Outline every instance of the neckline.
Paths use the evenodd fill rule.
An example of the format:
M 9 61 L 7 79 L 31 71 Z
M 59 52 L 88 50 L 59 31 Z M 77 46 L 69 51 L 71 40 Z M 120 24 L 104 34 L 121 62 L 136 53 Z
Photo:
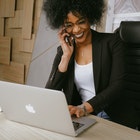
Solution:
M 83 66 L 87 66 L 92 64 L 92 61 L 86 64 L 78 64 L 75 59 L 75 64 L 78 66 L 82 67 Z

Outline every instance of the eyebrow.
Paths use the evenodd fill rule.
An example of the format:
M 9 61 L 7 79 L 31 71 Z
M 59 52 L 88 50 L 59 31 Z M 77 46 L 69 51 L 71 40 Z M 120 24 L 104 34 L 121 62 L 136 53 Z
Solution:
M 85 19 L 86 18 L 82 17 L 80 18 L 75 22 L 79 22 L 79 21 L 84 19 L 85 21 Z M 66 20 L 65 24 L 71 23 L 73 22 L 67 21 Z

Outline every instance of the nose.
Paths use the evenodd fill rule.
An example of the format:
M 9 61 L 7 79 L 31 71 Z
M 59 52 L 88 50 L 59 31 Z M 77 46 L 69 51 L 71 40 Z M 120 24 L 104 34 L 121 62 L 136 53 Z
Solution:
M 73 33 L 75 33 L 79 32 L 80 28 L 79 26 L 75 24 L 73 28 Z

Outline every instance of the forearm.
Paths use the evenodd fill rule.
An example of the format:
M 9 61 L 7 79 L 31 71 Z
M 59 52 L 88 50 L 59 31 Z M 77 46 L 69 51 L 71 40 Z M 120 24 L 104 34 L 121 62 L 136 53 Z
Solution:
M 65 78 L 65 74 L 67 73 L 60 72 L 57 70 L 53 72 L 50 76 L 47 82 L 46 87 L 47 88 L 51 89 L 62 90 L 62 88 Z
M 65 55 L 62 55 L 61 60 L 58 66 L 58 70 L 61 72 L 66 72 L 68 67 L 68 62 L 69 64 L 70 57 Z

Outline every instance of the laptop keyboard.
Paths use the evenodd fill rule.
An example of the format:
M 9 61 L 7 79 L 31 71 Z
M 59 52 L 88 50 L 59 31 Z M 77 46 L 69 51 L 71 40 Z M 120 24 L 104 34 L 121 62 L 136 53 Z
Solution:
M 76 130 L 83 126 L 85 124 L 83 124 L 76 122 L 72 121 L 74 122 L 72 122 L 75 130 Z

